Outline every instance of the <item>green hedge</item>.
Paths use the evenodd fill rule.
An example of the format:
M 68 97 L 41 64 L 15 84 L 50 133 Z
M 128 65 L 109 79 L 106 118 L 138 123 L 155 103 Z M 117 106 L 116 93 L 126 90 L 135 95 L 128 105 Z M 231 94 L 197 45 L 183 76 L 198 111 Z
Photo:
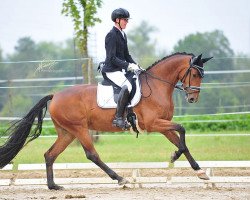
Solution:
M 190 116 L 174 117 L 173 121 L 175 122 L 183 125 L 187 131 L 209 132 L 212 131 L 224 131 L 222 130 L 231 131 L 250 131 L 250 114 L 236 114 L 232 115 L 218 115 L 202 116 L 204 115 L 196 116 Z M 52 122 L 49 122 L 45 121 L 43 125 L 43 130 L 42 135 L 55 135 L 56 133 Z M 0 125 L 0 135 L 2 136 L 4 132 L 10 124 L 5 123 Z
M 181 124 L 188 130 L 203 131 L 201 132 L 208 131 L 221 131 L 225 130 L 230 131 L 249 131 L 250 129 L 250 114 L 231 114 L 226 115 L 219 115 L 201 116 L 203 115 L 197 116 L 186 116 L 178 118 L 174 118 L 174 121 Z

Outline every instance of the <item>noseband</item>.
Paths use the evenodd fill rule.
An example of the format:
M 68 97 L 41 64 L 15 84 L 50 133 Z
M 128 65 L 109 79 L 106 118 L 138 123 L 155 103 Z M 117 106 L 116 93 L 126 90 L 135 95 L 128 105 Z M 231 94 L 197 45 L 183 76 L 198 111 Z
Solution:
M 146 97 L 149 97 L 151 95 L 152 91 L 148 83 L 147 79 L 147 75 L 148 75 L 155 79 L 170 85 L 177 89 L 186 93 L 186 95 L 198 92 L 200 92 L 201 88 L 202 87 L 192 86 L 191 83 L 191 76 L 189 76 L 189 86 L 184 87 L 183 84 L 183 83 L 188 76 L 190 73 L 191 75 L 191 70 L 192 68 L 197 69 L 201 78 L 205 77 L 204 76 L 204 71 L 203 67 L 201 67 L 197 65 L 193 64 L 193 57 L 190 61 L 189 66 L 183 77 L 179 80 L 182 82 L 182 86 L 176 85 L 166 80 L 164 80 L 146 71 L 143 71 L 142 74 L 146 74 L 146 80 L 147 84 L 149 87 L 151 91 L 149 95 Z M 193 92 L 188 92 L 188 90 L 190 90 Z

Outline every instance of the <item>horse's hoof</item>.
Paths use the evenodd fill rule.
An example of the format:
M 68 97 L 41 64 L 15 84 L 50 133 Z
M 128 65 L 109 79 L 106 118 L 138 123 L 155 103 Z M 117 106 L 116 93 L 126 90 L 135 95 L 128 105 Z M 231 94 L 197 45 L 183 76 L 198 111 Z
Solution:
M 49 186 L 47 187 L 51 190 L 63 190 L 65 188 L 63 187 L 55 184 L 51 186 Z
M 120 185 L 124 185 L 129 183 L 129 181 L 127 179 L 123 178 L 122 179 L 118 181 L 119 186 Z
M 201 179 L 205 180 L 209 180 L 210 179 L 207 175 L 204 170 L 201 169 L 197 171 L 197 176 Z

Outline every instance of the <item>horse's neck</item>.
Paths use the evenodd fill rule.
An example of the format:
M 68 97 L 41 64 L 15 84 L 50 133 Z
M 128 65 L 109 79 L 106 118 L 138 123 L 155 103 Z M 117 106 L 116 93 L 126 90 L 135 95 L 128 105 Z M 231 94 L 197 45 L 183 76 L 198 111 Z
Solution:
M 190 57 L 189 55 L 174 55 L 174 56 L 161 61 L 153 66 L 147 70 L 148 74 L 151 74 L 152 76 L 148 75 L 147 74 L 145 78 L 142 82 L 143 93 L 148 94 L 152 94 L 154 95 L 150 95 L 152 99 L 152 101 L 158 104 L 160 104 L 166 100 L 169 102 L 171 101 L 172 103 L 172 97 L 175 87 L 175 86 L 181 77 L 181 74 L 184 73 L 186 67 L 187 67 Z
M 180 77 L 179 75 L 182 69 L 183 63 L 182 65 L 183 60 L 182 59 L 178 59 L 178 57 L 175 57 L 173 58 L 161 61 L 149 70 L 147 71 L 151 74 L 152 74 L 162 80 L 161 82 L 167 87 L 169 87 L 169 85 L 176 85 Z M 166 84 L 167 82 L 172 84 Z M 165 84 L 164 82 L 165 80 Z
M 180 73 L 184 70 L 186 64 L 188 64 L 188 58 L 182 59 L 182 57 L 176 57 L 172 59 L 163 60 L 148 69 L 146 74 L 142 73 L 141 75 L 142 85 L 142 95 L 148 98 L 144 98 L 146 107 L 153 108 L 158 117 L 163 119 L 167 119 L 171 120 L 173 116 L 174 108 L 173 98 L 173 94 L 175 86 L 180 78 Z

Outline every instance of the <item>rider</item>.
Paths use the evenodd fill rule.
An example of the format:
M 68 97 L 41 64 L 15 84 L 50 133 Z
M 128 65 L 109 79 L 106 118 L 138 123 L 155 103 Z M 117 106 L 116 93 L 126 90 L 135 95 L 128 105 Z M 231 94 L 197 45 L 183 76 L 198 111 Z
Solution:
M 102 68 L 102 73 L 103 77 L 110 80 L 121 88 L 121 90 L 118 96 L 117 107 L 115 117 L 113 121 L 113 125 L 123 129 L 127 129 L 130 127 L 126 120 L 124 116 L 125 109 L 128 104 L 130 93 L 132 89 L 132 85 L 125 76 L 129 71 L 136 72 L 140 71 L 140 67 L 134 61 L 129 53 L 126 34 L 124 33 L 123 29 L 125 29 L 129 19 L 130 19 L 130 15 L 128 11 L 122 8 L 118 8 L 113 11 L 111 15 L 111 18 L 114 23 L 114 27 L 111 30 L 106 36 L 105 41 L 106 57 L 104 65 Z

